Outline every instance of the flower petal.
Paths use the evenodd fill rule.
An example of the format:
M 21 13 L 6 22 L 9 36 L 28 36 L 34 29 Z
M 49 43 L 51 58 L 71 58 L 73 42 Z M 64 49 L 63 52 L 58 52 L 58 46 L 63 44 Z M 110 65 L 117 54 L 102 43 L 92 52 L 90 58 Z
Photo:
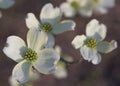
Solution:
M 94 11 L 97 13 L 99 13 L 104 14 L 108 12 L 108 8 L 111 8 L 115 6 L 115 0 L 100 0 L 98 4 L 94 7 Z
M 27 38 L 28 48 L 30 48 L 36 51 L 37 52 L 42 48 L 44 47 L 47 42 L 48 38 L 46 33 L 43 32 L 38 30 L 31 29 L 28 31 Z
M 53 73 L 56 78 L 61 79 L 66 78 L 68 74 L 67 75 L 67 70 L 65 64 L 61 62 L 60 61 L 57 65 L 57 70 Z
M 76 12 L 75 11 L 70 4 L 65 2 L 66 3 L 62 3 L 60 6 L 61 11 L 63 12 L 66 17 L 71 17 L 75 16 Z
M 93 10 L 88 7 L 84 7 L 80 9 L 79 10 L 80 15 L 84 16 L 85 17 L 91 17 L 93 13 L 92 11 Z
M 95 6 L 94 11 L 94 13 L 99 14 L 106 14 L 108 11 L 108 9 L 102 6 L 97 6 L 99 5 Z
M 26 27 L 27 25 L 28 29 L 38 29 L 39 31 L 40 27 L 39 29 L 40 24 L 39 21 L 38 21 L 33 13 L 28 13 L 26 19 L 25 18 L 26 22 Z
M 62 50 L 60 46 L 56 45 L 55 47 L 55 51 L 60 55 L 61 55 Z
M 44 46 L 47 48 L 52 48 L 55 44 L 55 40 L 52 34 L 48 34 L 48 40 L 46 45 Z
M 99 21 L 95 19 L 91 20 L 87 25 L 86 30 L 86 34 L 88 37 L 92 37 L 98 40 L 99 41 L 103 40 L 106 36 L 107 29 L 105 25 L 103 24 L 99 24 Z
M 6 9 L 12 6 L 15 2 L 14 0 L 0 0 L 0 8 Z
M 112 51 L 117 48 L 117 42 L 114 40 L 113 40 L 110 42 L 104 41 L 99 43 L 97 48 L 99 52 L 104 53 L 108 53 Z
M 19 86 L 19 82 L 17 82 L 17 80 L 12 77 L 11 75 L 9 78 L 9 80 L 10 86 Z
M 6 41 L 7 45 L 3 48 L 3 52 L 10 58 L 17 62 L 21 61 L 23 58 L 24 53 L 26 49 L 26 46 L 24 41 L 20 38 L 16 36 L 9 36 L 7 39 L 7 43 Z
M 15 66 L 12 72 L 12 77 L 18 81 L 20 83 L 25 83 L 29 78 L 29 72 L 31 67 L 31 63 L 26 61 L 27 60 L 24 60 L 22 61 Z
M 43 23 L 47 22 L 52 24 L 53 25 L 57 23 L 59 22 L 57 21 L 60 21 L 62 14 L 60 11 L 60 9 L 58 7 L 54 8 L 53 9 L 53 5 L 50 3 L 49 3 L 44 6 L 43 7 L 41 11 L 40 18 L 42 23 Z
M 45 74 L 49 74 L 55 71 L 56 70 L 56 66 L 55 66 L 58 61 L 59 61 L 60 57 L 57 53 L 55 53 L 57 52 L 52 49 L 44 49 L 39 53 L 38 58 L 33 64 L 36 69 L 41 73 Z
M 101 61 L 101 55 L 97 53 L 96 56 L 97 57 L 93 57 L 92 61 L 93 65 L 94 63 L 95 65 L 100 63 Z
M 90 61 L 94 58 L 97 58 L 97 51 L 94 49 L 89 48 L 86 46 L 84 46 L 80 48 L 81 55 L 82 55 L 84 59 Z
M 73 39 L 72 44 L 76 49 L 81 48 L 79 47 L 83 46 L 85 39 L 86 41 L 86 36 L 84 35 L 78 35 Z
M 74 29 L 76 25 L 74 21 L 70 20 L 65 20 L 59 23 L 54 26 L 52 32 L 55 34 L 59 34 L 67 31 L 74 30 Z
M 115 6 L 115 0 L 101 0 L 100 6 L 101 5 L 106 8 L 110 8 Z

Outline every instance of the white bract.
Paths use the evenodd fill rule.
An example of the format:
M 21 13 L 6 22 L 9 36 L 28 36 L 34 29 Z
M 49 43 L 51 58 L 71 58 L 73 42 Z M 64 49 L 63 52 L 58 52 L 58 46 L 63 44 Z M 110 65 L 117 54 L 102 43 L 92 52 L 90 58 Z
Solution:
M 38 21 L 33 13 L 28 13 L 27 16 L 26 20 L 26 24 L 29 29 L 36 29 L 41 30 L 47 33 L 48 35 L 48 44 L 47 42 L 46 47 L 53 47 L 55 43 L 55 40 L 52 34 L 56 34 L 54 35 L 62 33 L 66 31 L 74 30 L 75 24 L 75 22 L 71 20 L 66 20 L 60 21 L 61 17 L 62 17 L 62 13 L 59 8 L 56 7 L 55 9 L 51 3 L 49 3 L 45 5 L 45 7 L 44 5 L 42 9 L 39 18 L 40 16 L 40 21 Z
M 66 78 L 68 75 L 66 67 L 66 63 L 64 63 L 64 62 L 60 60 L 57 64 L 57 69 L 53 74 L 56 78 L 61 79 Z M 67 56 L 62 54 L 60 46 L 55 46 L 55 48 L 56 52 L 60 54 L 62 56 L 60 57 L 67 61 L 72 62 L 74 60 L 69 56 Z
M 9 79 L 10 86 L 33 86 L 33 82 L 39 79 L 40 77 L 40 76 L 36 71 L 32 69 L 33 70 L 30 70 L 29 80 L 25 83 L 23 84 L 19 83 L 14 77 L 10 76 Z
M 62 3 L 60 7 L 62 11 L 65 15 L 67 17 L 71 17 L 75 16 L 76 13 L 80 14 L 80 15 L 88 17 L 92 16 L 93 13 L 100 14 L 98 13 L 103 14 L 107 13 L 108 9 L 113 7 L 115 4 L 115 0 L 67 0 L 67 2 Z
M 36 30 L 31 29 L 31 30 L 28 31 L 27 38 L 27 46 L 25 43 L 22 39 L 16 36 L 11 36 L 7 38 L 7 45 L 4 47 L 3 52 L 10 58 L 17 62 L 19 62 L 14 68 L 12 72 L 12 77 L 18 81 L 18 82 L 22 83 L 26 82 L 29 78 L 30 71 L 33 66 L 37 71 L 39 71 L 41 73 L 45 74 L 49 74 L 55 71 L 56 69 L 56 64 L 58 61 L 60 57 L 58 53 L 52 49 L 48 48 L 43 48 L 47 41 L 47 36 L 44 32 Z
M 6 9 L 12 6 L 15 2 L 14 0 L 0 0 L 0 8 L 5 9 Z M 2 17 L 1 11 L 0 13 L 0 17 Z
M 84 35 L 78 35 L 73 39 L 72 44 L 76 49 L 77 49 L 81 48 L 80 49 L 81 54 L 85 60 L 92 61 L 93 64 L 98 64 L 101 60 L 101 55 L 97 52 L 104 53 L 108 53 L 117 48 L 117 42 L 114 40 L 110 41 L 112 42 L 102 41 L 105 39 L 107 30 L 106 26 L 103 24 L 99 24 L 99 22 L 95 19 L 91 20 L 87 25 L 86 30 L 86 36 Z

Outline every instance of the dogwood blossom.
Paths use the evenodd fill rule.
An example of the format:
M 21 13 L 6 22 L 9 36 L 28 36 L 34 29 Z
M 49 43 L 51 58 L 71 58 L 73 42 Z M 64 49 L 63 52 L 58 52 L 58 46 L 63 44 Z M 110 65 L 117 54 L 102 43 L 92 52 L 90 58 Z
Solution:
M 62 3 L 60 6 L 60 7 L 62 11 L 65 15 L 67 17 L 72 17 L 76 15 L 76 13 L 77 13 L 83 16 L 88 17 L 92 16 L 93 13 L 100 14 L 98 13 L 103 14 L 104 14 L 108 12 L 108 9 L 113 7 L 115 4 L 115 0 L 67 0 L 67 2 Z
M 5 9 L 6 9 L 12 6 L 15 2 L 14 0 L 0 0 L 0 8 Z M 0 12 L 0 19 L 2 17 L 1 10 Z
M 6 45 L 3 49 L 3 52 L 10 58 L 17 62 L 19 62 L 14 68 L 12 72 L 12 77 L 18 81 L 18 82 L 22 83 L 26 82 L 29 78 L 29 72 L 33 66 L 37 71 L 39 71 L 41 73 L 45 74 L 49 74 L 56 70 L 56 64 L 58 61 L 60 57 L 58 53 L 52 49 L 48 48 L 43 48 L 47 41 L 47 36 L 44 32 L 36 30 L 31 29 L 31 30 L 28 31 L 27 36 L 27 46 L 25 43 L 22 39 L 16 36 L 9 36 L 7 39 L 7 47 Z
M 48 44 L 47 42 L 46 47 L 53 47 L 55 43 L 55 40 L 52 34 L 56 34 L 54 35 L 62 33 L 66 31 L 74 30 L 75 24 L 75 22 L 71 20 L 66 20 L 60 21 L 61 17 L 62 17 L 62 13 L 58 7 L 54 8 L 52 4 L 50 3 L 49 3 L 44 6 L 43 7 L 40 14 L 40 21 L 38 21 L 33 13 L 28 13 L 27 16 L 26 20 L 26 24 L 29 29 L 38 29 L 43 31 L 47 33 L 48 35 Z
M 98 23 L 100 22 L 95 19 L 91 20 L 87 25 L 86 30 L 86 36 L 84 35 L 78 35 L 73 39 L 72 44 L 76 49 L 77 49 L 81 48 L 80 49 L 81 54 L 85 60 L 92 61 L 93 64 L 97 64 L 100 63 L 101 59 L 101 55 L 97 52 L 104 53 L 108 53 L 117 48 L 117 42 L 114 40 L 110 41 L 112 42 L 102 41 L 105 39 L 107 30 L 106 26 L 104 24 L 100 24 Z
M 61 79 L 66 78 L 68 75 L 66 65 L 66 63 L 60 60 L 57 64 L 57 69 L 53 74 L 56 78 Z M 67 61 L 72 62 L 73 60 L 71 57 L 66 55 L 62 54 L 62 51 L 60 46 L 56 45 L 55 48 L 56 52 L 58 52 L 61 56 L 61 58 Z

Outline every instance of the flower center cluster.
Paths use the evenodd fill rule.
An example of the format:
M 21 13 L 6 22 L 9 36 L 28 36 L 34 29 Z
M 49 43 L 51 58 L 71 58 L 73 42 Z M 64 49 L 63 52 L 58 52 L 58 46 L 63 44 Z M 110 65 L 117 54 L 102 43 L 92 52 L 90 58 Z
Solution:
M 85 43 L 87 47 L 94 48 L 96 48 L 97 44 L 97 40 L 95 39 L 91 39 L 93 38 L 86 40 L 86 43 Z
M 47 22 L 42 25 L 42 30 L 43 28 L 44 32 L 48 32 L 47 33 L 51 31 L 52 29 L 52 25 L 49 23 Z
M 35 62 L 33 61 L 37 60 L 37 53 L 31 49 L 27 49 L 24 56 L 25 59 L 30 62 Z
M 71 5 L 74 9 L 78 9 L 80 6 L 80 4 L 78 2 L 74 1 L 71 3 Z
M 100 1 L 98 0 L 92 0 L 96 3 L 98 3 Z

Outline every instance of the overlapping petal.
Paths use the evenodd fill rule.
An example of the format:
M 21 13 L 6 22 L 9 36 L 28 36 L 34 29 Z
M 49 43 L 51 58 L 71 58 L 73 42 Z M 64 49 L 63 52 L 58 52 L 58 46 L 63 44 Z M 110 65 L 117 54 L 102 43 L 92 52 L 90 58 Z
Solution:
M 57 70 L 53 73 L 56 78 L 61 79 L 66 78 L 68 74 L 67 75 L 67 70 L 65 64 L 61 62 L 60 61 L 57 65 Z
M 65 20 L 59 23 L 54 26 L 52 32 L 55 34 L 59 34 L 67 31 L 74 30 L 75 26 L 76 25 L 74 21 L 70 20 Z
M 11 36 L 7 38 L 7 43 L 5 47 L 3 48 L 3 52 L 10 58 L 17 62 L 21 61 L 23 58 L 24 53 L 26 49 L 26 46 L 24 41 L 20 38 L 16 36 Z
M 90 37 L 97 39 L 98 41 L 102 41 L 106 36 L 107 29 L 105 25 L 103 24 L 99 24 L 99 22 L 95 19 L 91 20 L 87 25 L 86 30 L 86 34 L 89 38 Z
M 47 42 L 48 38 L 46 34 L 45 32 L 44 34 L 44 32 L 32 29 L 28 31 L 27 38 L 28 48 L 30 48 L 36 51 L 37 52 L 42 48 L 44 47 Z
M 44 49 L 42 50 L 41 51 L 38 56 L 38 58 L 33 64 L 36 69 L 41 73 L 45 74 L 49 74 L 55 71 L 56 69 L 56 64 L 60 58 L 59 54 L 55 53 L 57 52 L 52 49 Z
M 84 59 L 90 61 L 94 58 L 98 58 L 97 55 L 97 51 L 94 49 L 90 48 L 86 46 L 84 46 L 80 48 L 81 55 L 82 55 Z
M 98 52 L 96 55 L 96 57 L 93 57 L 92 62 L 92 63 L 96 65 L 100 63 L 101 61 L 101 56 Z
M 29 78 L 29 72 L 31 67 L 31 63 L 26 61 L 27 60 L 24 60 L 22 61 L 15 66 L 12 72 L 12 77 L 20 83 L 25 83 Z
M 48 40 L 45 46 L 47 48 L 52 48 L 55 44 L 55 39 L 52 34 L 48 34 Z

